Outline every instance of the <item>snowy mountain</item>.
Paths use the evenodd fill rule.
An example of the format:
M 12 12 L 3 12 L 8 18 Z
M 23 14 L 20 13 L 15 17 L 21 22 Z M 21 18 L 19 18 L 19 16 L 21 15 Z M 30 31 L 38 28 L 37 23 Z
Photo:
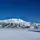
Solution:
M 36 28 L 40 27 L 40 23 L 34 23 L 25 21 L 21 19 L 12 18 L 12 19 L 0 20 L 0 28 L 16 28 L 14 27 L 19 28 Z

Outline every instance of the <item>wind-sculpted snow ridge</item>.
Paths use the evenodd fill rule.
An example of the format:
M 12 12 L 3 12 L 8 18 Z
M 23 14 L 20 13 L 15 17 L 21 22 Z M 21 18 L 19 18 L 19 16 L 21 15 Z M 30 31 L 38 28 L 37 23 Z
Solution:
M 37 23 L 28 22 L 21 19 L 19 19 L 13 18 L 13 19 L 1 20 L 0 21 L 0 28 L 36 28 L 36 29 L 40 27 L 40 22 L 39 24 Z

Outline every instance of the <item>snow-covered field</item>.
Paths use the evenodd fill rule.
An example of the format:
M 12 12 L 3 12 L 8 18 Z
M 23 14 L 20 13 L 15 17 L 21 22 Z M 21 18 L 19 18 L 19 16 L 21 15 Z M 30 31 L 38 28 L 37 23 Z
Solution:
M 29 31 L 26 29 L 15 29 L 17 28 L 13 29 L 15 28 L 9 28 L 11 29 L 7 28 L 3 29 L 5 28 L 0 28 L 0 40 L 40 40 L 40 33 L 39 32 L 35 32 Z

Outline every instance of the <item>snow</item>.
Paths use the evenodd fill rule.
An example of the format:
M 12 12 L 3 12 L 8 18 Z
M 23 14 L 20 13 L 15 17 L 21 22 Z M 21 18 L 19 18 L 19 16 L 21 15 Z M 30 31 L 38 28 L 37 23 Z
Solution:
M 5 22 L 7 23 L 10 22 L 8 23 L 13 22 L 11 23 L 15 22 L 17 23 L 20 22 L 24 22 L 24 20 L 15 18 L 12 19 L 0 20 L 0 22 Z
M 27 30 L 28 29 L 15 29 L 17 28 L 13 29 L 15 28 L 9 28 L 11 29 L 7 28 L 3 29 L 5 28 L 0 28 L 0 40 L 40 40 L 40 33 L 36 32 L 32 32 Z
M 11 22 L 14 26 L 15 23 L 18 27 L 19 24 L 21 27 L 25 27 L 30 26 L 28 27 L 34 26 L 32 27 L 36 26 L 40 28 L 40 23 L 35 23 L 34 21 L 34 23 L 22 20 L 23 19 L 14 18 L 10 18 L 12 19 L 0 20 L 0 22 L 1 26 L 4 22 L 6 24 L 10 23 L 11 25 Z M 8 25 L 7 24 L 7 26 L 8 26 Z M 6 26 L 5 25 L 5 27 L 6 27 Z
M 22 27 L 24 26 L 24 27 L 30 26 L 31 22 L 28 22 L 21 19 L 16 19 L 16 18 L 13 18 L 13 19 L 0 20 L 0 25 L 1 25 L 1 27 L 4 27 L 2 26 L 3 23 L 5 26 L 6 24 L 10 23 L 9 27 L 11 25 L 11 22 L 13 25 L 12 26 L 16 25 L 19 26 L 20 25 Z M 5 23 L 5 24 L 4 23 Z M 8 25 L 7 25 L 8 26 Z M 5 27 L 6 27 L 6 26 Z
M 40 32 L 31 32 L 36 30 L 36 31 L 40 31 L 40 29 L 37 29 L 37 30 L 36 29 L 34 30 L 34 26 L 33 26 L 34 24 L 32 25 L 31 22 L 28 22 L 21 19 L 7 19 L 7 20 L 0 20 L 0 40 L 40 40 Z M 15 23 L 17 23 L 17 28 L 10 28 L 10 26 L 12 27 L 12 26 L 15 26 Z M 24 28 L 24 29 L 22 28 L 21 27 L 26 27 L 26 26 L 30 26 L 30 29 Z M 10 23 L 8 26 L 6 23 Z M 21 27 L 18 26 L 20 24 Z M 7 25 L 7 26 L 5 26 L 5 27 L 3 25 Z M 9 27 L 9 28 L 5 28 L 5 27 Z M 13 23 L 13 25 L 10 24 Z M 1 27 L 4 27 L 4 28 L 1 28 Z M 33 30 L 31 31 L 31 30 Z M 2 23 L 3 23 L 3 24 Z M 23 25 L 24 25 L 24 26 Z M 31 26 L 32 26 L 32 27 Z M 30 31 L 29 30 L 30 30 Z

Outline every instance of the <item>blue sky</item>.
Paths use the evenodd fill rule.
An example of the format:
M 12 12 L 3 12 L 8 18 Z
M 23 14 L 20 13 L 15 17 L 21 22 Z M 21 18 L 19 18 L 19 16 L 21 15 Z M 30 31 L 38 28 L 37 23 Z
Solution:
M 40 1 L 38 0 L 0 0 L 0 19 L 4 19 L 13 18 L 20 18 L 24 20 L 33 21 L 40 21 Z

